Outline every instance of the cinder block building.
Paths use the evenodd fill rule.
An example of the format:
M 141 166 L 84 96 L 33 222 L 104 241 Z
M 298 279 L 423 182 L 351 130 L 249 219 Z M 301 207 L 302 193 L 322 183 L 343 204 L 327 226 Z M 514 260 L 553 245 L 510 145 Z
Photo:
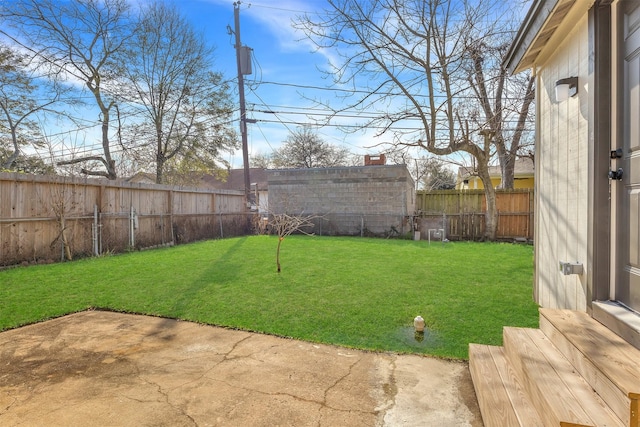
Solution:
M 415 209 L 415 184 L 405 165 L 370 165 L 366 166 L 299 169 L 267 170 L 267 177 L 269 196 L 269 212 L 274 213 L 303 214 L 316 216 L 314 233 L 321 235 L 339 235 L 390 236 L 408 233 L 411 229 L 411 219 Z

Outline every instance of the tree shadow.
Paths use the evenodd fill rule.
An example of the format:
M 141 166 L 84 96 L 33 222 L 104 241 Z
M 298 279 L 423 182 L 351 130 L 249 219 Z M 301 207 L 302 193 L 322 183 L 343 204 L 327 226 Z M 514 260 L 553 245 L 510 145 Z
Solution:
M 195 280 L 186 287 L 181 287 L 179 295 L 176 295 L 172 310 L 178 318 L 182 318 L 189 312 L 191 307 L 199 301 L 201 301 L 202 296 L 201 291 L 214 281 L 218 285 L 229 283 L 235 283 L 238 273 L 242 268 L 246 261 L 241 258 L 236 256 L 245 244 L 248 238 L 243 236 L 242 238 L 237 238 L 233 245 L 221 256 L 211 261 L 212 265 L 208 268 L 203 268 L 203 273 L 199 280 Z M 226 266 L 223 268 L 216 268 L 216 264 Z

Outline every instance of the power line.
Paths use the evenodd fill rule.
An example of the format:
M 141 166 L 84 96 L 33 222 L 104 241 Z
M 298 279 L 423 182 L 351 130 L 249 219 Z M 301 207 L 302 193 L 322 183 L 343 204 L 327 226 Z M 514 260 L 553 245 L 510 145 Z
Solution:
M 326 87 L 304 84 L 289 83 L 268 81 L 261 81 L 253 80 L 246 83 L 252 83 L 256 85 L 273 85 L 277 86 L 326 91 L 353 94 L 362 94 L 371 95 L 373 91 L 362 89 L 346 89 L 330 87 Z M 449 96 L 445 94 L 440 94 L 424 95 L 418 94 L 414 97 L 426 98 L 433 97 L 439 99 L 445 99 Z M 478 96 L 470 95 L 456 95 L 451 98 L 466 100 L 465 99 L 476 100 Z M 387 94 L 382 94 L 386 97 L 404 97 L 404 93 L 389 93 Z M 501 100 L 507 100 L 519 101 L 523 99 L 518 97 L 515 98 L 502 96 Z M 494 100 L 497 98 L 491 97 L 487 99 Z
M 314 126 L 350 129 L 364 129 L 365 126 L 358 124 L 335 124 L 327 123 L 320 125 L 312 123 L 292 120 L 288 121 L 278 120 L 256 119 L 258 123 L 272 123 L 285 125 L 290 132 L 291 132 L 290 128 L 286 125 L 306 126 L 310 125 Z M 384 130 L 386 129 L 392 131 L 423 131 L 425 127 L 419 126 L 421 127 L 394 126 L 389 127 L 380 125 L 367 125 L 366 129 Z M 517 128 L 503 128 L 504 131 L 515 131 Z M 447 128 L 441 128 L 438 132 L 448 132 Z
M 368 120 L 378 120 L 382 118 L 382 114 L 378 115 L 371 115 L 357 112 L 357 111 L 347 113 L 343 112 L 336 113 L 332 112 L 319 112 L 320 113 L 313 112 L 311 113 L 303 111 L 284 111 L 253 109 L 247 110 L 258 114 L 259 113 L 279 115 L 304 115 L 311 118 L 315 117 L 334 118 L 356 118 Z M 503 119 L 501 123 L 517 123 L 520 119 Z M 413 120 L 419 121 L 420 119 L 418 116 L 404 117 L 402 120 L 414 121 Z M 535 122 L 531 120 L 527 120 L 526 123 L 531 124 Z M 324 111 L 322 110 L 314 110 L 317 111 Z M 389 114 L 385 115 L 389 117 Z M 323 110 L 327 111 L 331 110 Z
M 249 7 L 255 7 L 274 10 L 278 10 L 280 11 L 297 13 L 308 14 L 313 13 L 308 11 L 290 9 L 278 7 L 269 6 L 261 4 L 251 3 L 250 3 Z

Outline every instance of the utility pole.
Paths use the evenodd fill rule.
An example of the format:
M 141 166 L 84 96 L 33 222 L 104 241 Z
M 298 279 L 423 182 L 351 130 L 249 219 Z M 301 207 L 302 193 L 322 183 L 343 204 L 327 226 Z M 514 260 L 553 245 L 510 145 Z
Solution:
M 247 135 L 247 125 L 244 88 L 244 74 L 251 74 L 250 69 L 246 69 L 251 62 L 245 61 L 243 69 L 242 55 L 245 54 L 245 59 L 247 59 L 246 53 L 248 48 L 243 48 L 241 44 L 240 31 L 240 19 L 239 15 L 240 7 L 240 1 L 233 2 L 234 8 L 235 44 L 237 63 L 238 84 L 240 108 L 240 127 L 242 143 L 244 171 L 244 187 L 247 209 L 250 209 L 251 205 L 250 177 Z

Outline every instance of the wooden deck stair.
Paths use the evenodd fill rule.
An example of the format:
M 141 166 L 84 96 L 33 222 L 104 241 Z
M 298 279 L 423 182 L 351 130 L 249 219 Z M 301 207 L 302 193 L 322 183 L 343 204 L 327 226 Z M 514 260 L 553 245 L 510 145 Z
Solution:
M 505 327 L 503 333 L 504 347 L 471 344 L 469 350 L 470 369 L 485 426 L 595 426 L 599 427 L 620 426 L 640 427 L 640 351 L 629 344 L 585 313 L 563 310 L 540 309 L 540 329 L 515 328 Z

